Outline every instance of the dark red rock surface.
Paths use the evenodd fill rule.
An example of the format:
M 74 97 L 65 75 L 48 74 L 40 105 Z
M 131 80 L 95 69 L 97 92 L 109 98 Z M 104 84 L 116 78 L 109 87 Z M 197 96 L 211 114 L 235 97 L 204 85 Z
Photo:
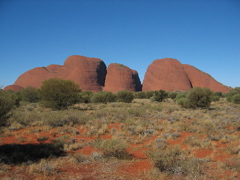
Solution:
M 43 81 L 52 78 L 59 78 L 69 80 L 71 80 L 80 85 L 81 90 L 100 91 L 104 85 L 106 73 L 106 67 L 105 63 L 101 60 L 96 58 L 92 58 L 81 56 L 75 55 L 67 58 L 63 66 L 57 65 L 50 65 L 46 67 L 38 67 L 30 70 L 26 72 L 19 76 L 19 78 L 15 81 L 14 85 L 18 85 L 24 87 L 24 88 L 30 86 L 37 88 L 41 87 Z
M 186 91 L 190 89 L 192 87 L 187 74 L 184 69 L 182 65 L 178 60 L 169 58 L 163 58 L 165 59 L 160 59 L 153 61 L 153 63 L 149 65 L 149 66 L 146 73 L 144 78 L 142 90 L 145 91 L 165 90 L 166 91 L 178 91 L 176 90 Z
M 6 86 L 4 89 L 4 90 L 8 90 L 15 91 L 15 92 L 20 90 L 24 88 L 23 87 L 16 85 L 8 85 L 10 86 Z
M 115 92 L 123 90 L 133 91 L 141 91 L 141 84 L 137 71 L 133 70 L 128 67 L 121 64 L 113 63 L 108 66 L 104 90 L 105 91 Z
M 208 74 L 202 71 L 201 71 L 194 67 L 190 65 L 185 65 L 187 64 L 183 65 L 183 66 L 188 75 L 189 79 L 191 82 L 193 87 L 207 87 L 212 90 L 212 91 L 217 92 L 217 91 L 225 93 L 232 89 L 231 88 L 224 85 L 218 82 L 212 77 Z

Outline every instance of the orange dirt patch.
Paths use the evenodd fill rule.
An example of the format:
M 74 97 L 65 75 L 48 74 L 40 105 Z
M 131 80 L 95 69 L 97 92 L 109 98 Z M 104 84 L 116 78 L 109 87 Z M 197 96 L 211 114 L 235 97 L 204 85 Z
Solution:
M 145 152 L 147 149 L 142 147 L 141 145 L 132 144 L 130 147 L 130 148 L 127 149 L 127 152 L 132 155 L 133 155 L 133 157 L 140 159 L 147 159 L 147 155 L 146 157 Z
M 85 147 L 83 148 L 78 150 L 75 152 L 79 152 L 85 155 L 90 155 L 94 152 L 99 152 L 101 151 L 97 149 L 92 147 Z
M 194 153 L 194 155 L 198 158 L 205 158 L 211 155 L 213 151 L 214 150 L 196 150 Z
M 120 171 L 122 171 L 126 173 L 133 174 L 138 174 L 143 173 L 149 171 L 152 167 L 153 169 L 153 163 L 148 159 L 144 160 L 143 160 L 131 163 L 132 164 L 128 165 L 127 164 L 122 166 L 120 169 Z
M 179 145 L 183 143 L 185 139 L 191 135 L 192 133 L 185 132 L 181 132 L 180 135 L 180 137 L 175 139 L 176 140 L 167 140 L 167 144 L 168 143 L 171 145 Z

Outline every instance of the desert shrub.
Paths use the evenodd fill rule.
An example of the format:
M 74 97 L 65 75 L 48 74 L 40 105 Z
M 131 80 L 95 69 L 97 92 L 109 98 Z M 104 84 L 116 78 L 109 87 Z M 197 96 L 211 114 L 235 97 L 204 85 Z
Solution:
M 93 93 L 93 95 L 91 97 L 91 102 L 96 103 L 102 103 L 115 102 L 116 100 L 116 96 L 111 92 L 105 91 L 101 91 L 103 92 L 99 92 Z
M 134 98 L 133 92 L 127 91 L 128 90 L 125 90 L 117 92 L 116 97 L 117 97 L 117 101 L 119 102 L 123 102 L 128 103 L 132 102 L 132 101 Z
M 19 103 L 18 101 L 18 97 L 15 93 L 10 91 L 6 91 L 0 90 L 0 126 L 3 125 L 5 125 L 6 121 L 6 120 L 9 116 L 10 111 L 17 105 L 17 107 Z
M 54 78 L 46 80 L 42 83 L 42 84 L 41 88 L 39 90 L 41 99 L 42 99 L 44 105 L 47 107 L 53 108 L 59 110 L 65 108 L 78 102 L 78 93 L 82 90 L 80 90 L 78 85 L 73 82 L 74 81 L 60 79 Z
M 104 155 L 108 157 L 114 157 L 120 159 L 128 159 L 132 157 L 127 153 L 126 148 L 128 148 L 128 144 L 126 142 L 119 140 L 115 139 L 101 140 L 103 139 L 98 139 L 94 142 L 94 146 L 97 148 L 102 150 Z
M 220 97 L 224 97 L 224 94 L 221 92 L 214 92 L 214 96 L 218 96 L 220 99 Z
M 212 100 L 212 96 L 213 92 L 210 89 L 206 88 L 204 88 L 196 87 L 192 89 L 187 92 L 186 97 L 178 98 L 177 99 L 177 103 L 183 107 L 186 108 L 190 108 L 194 109 L 199 108 L 209 108 Z
M 39 93 L 38 89 L 28 86 L 30 87 L 26 87 L 26 88 L 21 90 L 18 92 L 20 95 L 22 100 L 28 102 L 32 103 L 34 102 L 38 102 L 40 99 Z
M 240 104 L 240 94 L 236 94 L 232 96 L 231 101 L 236 104 Z
M 227 101 L 232 102 L 232 97 L 237 94 L 240 94 L 240 87 L 238 87 L 231 89 L 227 94 L 226 92 Z
M 134 98 L 139 99 L 145 99 L 146 97 L 146 93 L 142 91 L 138 91 L 140 92 L 135 92 L 134 94 Z
M 147 91 L 146 93 L 145 91 L 146 97 L 146 99 L 150 99 L 154 94 L 155 91 Z
M 175 99 L 176 103 L 179 99 L 184 98 L 188 95 L 187 94 L 186 92 L 180 92 L 179 94 L 178 92 Z
M 79 102 L 82 103 L 90 103 L 91 101 L 91 97 L 93 94 L 93 92 L 89 91 L 84 91 L 80 93 L 79 94 Z
M 220 97 L 215 95 L 213 96 L 212 97 L 212 101 L 219 101 L 220 99 Z
M 167 95 L 168 93 L 168 98 L 175 99 L 177 97 L 177 93 L 175 92 L 168 92 Z
M 166 172 L 170 174 L 186 175 L 191 176 L 189 175 L 200 176 L 203 174 L 202 163 L 196 158 L 189 156 L 187 152 L 181 150 L 179 146 L 175 146 L 173 147 L 167 147 L 163 149 L 159 150 L 160 149 L 155 149 L 151 151 L 148 152 L 148 157 L 153 160 L 155 167 L 156 167 L 162 172 Z
M 151 99 L 154 101 L 161 102 L 168 97 L 168 96 L 167 92 L 163 90 L 158 90 L 160 91 L 155 91 Z

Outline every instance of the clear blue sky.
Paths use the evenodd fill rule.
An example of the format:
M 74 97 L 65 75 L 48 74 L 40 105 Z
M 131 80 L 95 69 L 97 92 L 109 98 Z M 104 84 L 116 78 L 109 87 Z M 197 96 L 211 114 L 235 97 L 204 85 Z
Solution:
M 151 64 L 153 60 L 168 57 L 177 59 L 184 64 L 190 64 L 207 73 L 208 73 L 218 81 L 228 86 L 235 87 L 240 87 L 240 0 L 0 0 L 0 86 L 3 87 L 14 83 L 18 76 L 27 71 L 35 67 L 40 67 L 55 64 L 63 65 L 66 58 L 71 55 L 82 55 L 90 57 L 94 57 L 102 59 L 108 65 L 111 63 L 121 63 L 129 67 L 138 71 L 141 80 L 143 80 L 147 67 Z

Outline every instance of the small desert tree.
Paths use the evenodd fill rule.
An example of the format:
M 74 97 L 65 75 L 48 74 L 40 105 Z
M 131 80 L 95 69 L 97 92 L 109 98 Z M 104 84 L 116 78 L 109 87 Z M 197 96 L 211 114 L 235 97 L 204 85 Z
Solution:
M 39 90 L 40 96 L 43 102 L 43 106 L 44 105 L 47 107 L 53 108 L 59 110 L 65 108 L 78 102 L 78 95 L 81 90 L 80 90 L 78 85 L 73 82 L 74 81 L 60 79 L 54 78 L 46 80 L 45 80 Z

